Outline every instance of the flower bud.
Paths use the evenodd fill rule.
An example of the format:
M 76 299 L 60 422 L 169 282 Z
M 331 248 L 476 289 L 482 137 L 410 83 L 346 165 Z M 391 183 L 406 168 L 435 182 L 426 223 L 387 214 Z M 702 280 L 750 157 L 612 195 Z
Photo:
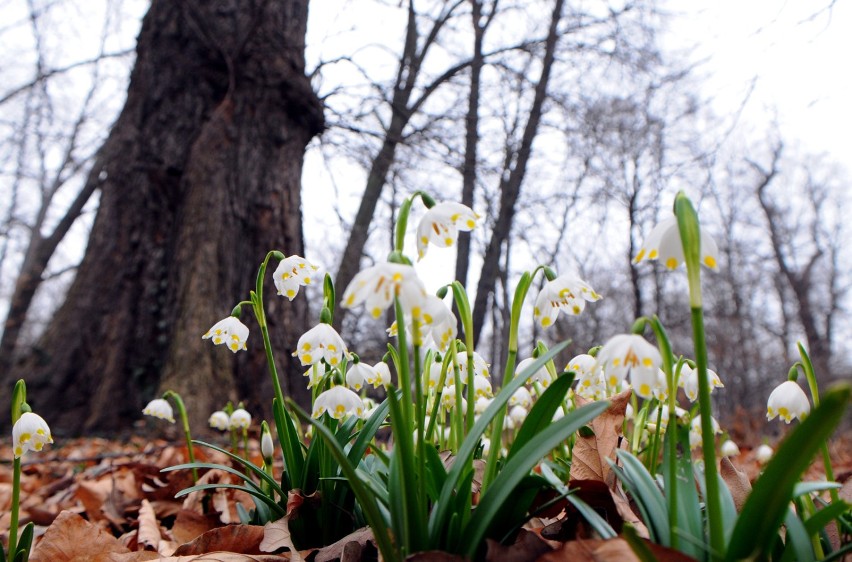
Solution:
M 267 465 L 271 465 L 274 447 L 272 438 L 267 421 L 263 421 L 261 425 L 261 445 L 260 443 L 262 457 Z

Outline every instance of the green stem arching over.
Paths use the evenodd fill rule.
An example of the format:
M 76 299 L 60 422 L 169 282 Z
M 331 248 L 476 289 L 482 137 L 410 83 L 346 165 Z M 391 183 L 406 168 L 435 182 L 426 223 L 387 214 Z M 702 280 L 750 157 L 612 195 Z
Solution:
M 13 460 L 13 482 L 8 547 L 7 560 L 14 561 L 17 547 L 19 514 L 20 495 L 21 458 L 18 457 Z M 16 384 L 13 390 L 11 404 L 11 415 L 12 427 L 19 420 L 25 408 L 26 398 L 26 385 L 24 379 L 19 379 Z

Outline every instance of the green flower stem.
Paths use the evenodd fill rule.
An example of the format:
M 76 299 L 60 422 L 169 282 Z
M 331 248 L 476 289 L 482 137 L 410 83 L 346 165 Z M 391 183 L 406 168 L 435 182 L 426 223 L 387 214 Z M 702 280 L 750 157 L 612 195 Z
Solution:
M 269 369 L 278 406 L 283 411 L 284 398 L 273 354 L 263 302 L 263 283 L 267 266 L 270 258 L 277 254 L 272 250 L 266 256 L 260 267 L 257 278 L 255 291 L 251 295 L 251 301 L 256 318 L 261 330 L 262 337 Z
M 15 560 L 17 544 L 19 517 L 20 489 L 21 463 L 21 458 L 15 458 L 13 462 L 13 485 L 12 494 L 11 517 L 9 531 L 8 553 L 7 560 Z
M 801 365 L 804 372 L 815 408 L 819 406 L 820 400 L 818 386 L 813 365 L 807 352 L 801 343 L 796 343 L 802 360 Z M 827 442 L 823 442 L 821 448 L 826 478 L 827 481 L 834 481 L 834 474 Z M 837 489 L 832 488 L 829 492 L 833 503 L 838 503 L 840 499 Z
M 417 439 L 416 450 L 418 461 L 417 469 L 418 487 L 418 495 L 422 499 L 427 497 L 426 487 L 425 442 L 425 420 L 426 398 L 423 392 L 421 361 L 420 355 L 422 342 L 421 337 L 420 322 L 415 318 L 412 323 L 413 351 L 413 356 L 415 391 L 416 400 L 415 405 Z
M 405 318 L 403 309 L 399 299 L 395 297 L 394 302 L 395 313 L 397 324 L 397 336 L 399 359 L 398 369 L 399 381 L 399 385 L 402 392 L 402 411 L 405 427 L 409 430 L 413 429 L 412 418 L 412 411 L 413 401 L 411 387 L 411 381 L 410 364 L 408 356 L 407 339 L 405 327 Z
M 188 451 L 189 462 L 193 464 L 196 462 L 194 452 L 187 412 L 183 401 L 179 394 L 173 391 L 169 390 L 163 394 L 163 398 L 171 398 L 176 404 L 183 429 Z M 197 470 L 194 466 L 192 469 L 193 480 L 193 484 L 196 484 L 198 480 L 198 475 Z
M 712 424 L 712 407 L 710 395 L 710 388 L 707 371 L 707 351 L 704 330 L 703 309 L 699 307 L 692 307 L 692 320 L 694 337 L 695 359 L 698 374 L 699 398 L 699 409 L 701 416 L 702 449 L 704 461 L 707 496 L 705 499 L 707 512 L 711 553 L 711 560 L 720 560 L 724 557 L 725 549 L 725 541 L 721 515 L 721 504 L 719 484 L 717 473 L 715 448 L 715 436 Z

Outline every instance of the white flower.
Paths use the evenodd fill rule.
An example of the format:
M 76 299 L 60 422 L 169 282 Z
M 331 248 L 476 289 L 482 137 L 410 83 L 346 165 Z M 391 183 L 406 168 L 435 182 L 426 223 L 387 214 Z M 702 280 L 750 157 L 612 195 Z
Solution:
M 477 398 L 484 397 L 488 398 L 493 396 L 493 392 L 490 380 L 481 375 L 474 375 L 474 381 L 475 397 Z
M 228 317 L 219 321 L 202 336 L 203 339 L 211 339 L 215 345 L 224 344 L 235 353 L 241 349 L 246 350 L 246 342 L 249 335 L 249 329 L 237 318 L 233 316 Z
M 50 430 L 45 420 L 35 413 L 25 411 L 15 423 L 12 430 L 14 453 L 14 458 L 19 458 L 29 451 L 41 451 L 44 445 L 53 443 L 53 441 Z
M 473 357 L 473 361 L 474 373 L 485 377 L 490 378 L 489 366 L 481 355 L 474 351 L 472 355 Z M 456 357 L 461 375 L 462 380 L 466 381 L 467 377 L 468 363 L 466 352 L 459 352 Z
M 352 308 L 363 303 L 367 311 L 375 318 L 379 318 L 386 309 L 393 304 L 394 296 L 398 297 L 405 313 L 410 316 L 419 320 L 422 314 L 424 303 L 427 293 L 423 284 L 412 266 L 394 263 L 382 263 L 363 270 L 357 274 L 344 292 L 341 307 Z
M 443 391 L 441 397 L 441 404 L 445 410 L 449 410 L 455 408 L 457 404 L 456 389 L 455 385 L 449 385 Z M 467 411 L 467 402 L 465 398 L 462 398 L 460 407 L 463 412 Z
M 740 451 L 736 443 L 729 439 L 720 445 L 720 452 L 723 457 L 731 457 L 739 455 Z
M 612 337 L 600 350 L 597 355 L 597 364 L 605 371 L 607 384 L 614 388 L 630 374 L 632 380 L 638 380 L 643 381 L 650 380 L 650 374 L 655 378 L 662 362 L 661 356 L 657 348 L 649 343 L 640 336 L 633 334 L 620 334 Z
M 520 405 L 516 405 L 511 408 L 508 415 L 512 420 L 515 425 L 518 426 L 522 424 L 526 417 L 528 412 L 527 408 Z
M 392 381 L 389 366 L 384 361 L 380 361 L 373 366 L 373 370 L 375 373 L 375 379 L 371 379 L 369 378 L 365 379 L 368 384 L 372 384 L 374 388 L 378 388 L 380 386 L 387 387 Z
M 684 260 L 684 256 L 680 233 L 676 218 L 672 217 L 663 221 L 654 227 L 644 242 L 633 261 L 638 264 L 644 259 L 654 260 L 658 259 L 670 270 L 677 268 Z M 717 270 L 718 250 L 716 243 L 702 228 L 700 234 L 700 255 L 702 263 L 713 270 Z
M 547 368 L 543 365 L 539 370 L 534 373 L 527 379 L 526 384 L 540 383 L 543 388 L 547 388 L 553 380 L 553 378 Z M 520 361 L 517 365 L 515 371 L 515 376 L 517 376 L 533 363 L 536 360 L 533 358 L 527 358 Z
M 365 407 L 359 396 L 351 390 L 343 386 L 335 386 L 319 395 L 315 401 L 312 413 L 312 418 L 319 418 L 326 412 L 332 417 L 339 420 L 350 415 L 354 415 L 360 418 L 365 414 Z
M 483 413 L 492 402 L 493 398 L 482 396 L 475 401 L 474 410 L 475 414 L 480 415 Z
M 334 368 L 339 365 L 344 355 L 348 356 L 348 351 L 341 337 L 331 325 L 320 323 L 300 337 L 294 356 L 298 355 L 302 365 L 310 365 L 318 363 L 323 359 Z
M 476 226 L 479 216 L 471 209 L 463 204 L 452 202 L 441 202 L 428 209 L 418 224 L 417 233 L 417 244 L 419 259 L 423 258 L 430 242 L 440 247 L 450 247 L 455 243 L 458 237 L 458 231 L 470 231 Z
M 701 416 L 697 415 L 691 422 L 690 426 L 689 437 L 690 447 L 694 449 L 701 446 L 703 442 L 701 426 Z M 711 425 L 713 433 L 717 434 L 721 433 L 721 429 L 717 421 L 711 417 Z
M 247 429 L 251 424 L 251 415 L 244 408 L 238 408 L 232 413 L 229 420 L 229 429 Z
M 309 263 L 306 259 L 296 255 L 284 258 L 280 261 L 273 275 L 273 280 L 279 295 L 285 295 L 291 302 L 297 294 L 300 286 L 305 286 L 310 284 L 322 275 L 322 271 L 320 267 Z
M 373 367 L 362 362 L 358 362 L 358 363 L 351 365 L 346 374 L 346 385 L 350 388 L 359 392 L 365 383 L 370 383 L 379 379 L 379 375 Z
M 162 398 L 158 398 L 150 401 L 141 413 L 147 415 L 174 423 L 175 421 L 172 407 L 168 401 Z
M 431 366 L 429 371 L 427 385 L 429 389 L 435 389 L 439 385 L 442 371 L 442 363 L 438 362 L 433 362 Z M 445 387 L 452 382 L 448 372 L 448 376 L 445 377 L 444 387 Z
M 660 426 L 662 429 L 666 429 L 669 419 L 669 413 L 668 408 L 664 406 L 661 410 L 657 407 L 652 410 L 647 419 L 649 423 L 656 423 L 657 417 L 661 411 L 660 422 Z M 675 414 L 678 419 L 683 420 L 687 417 L 688 413 L 685 409 L 675 406 Z
M 755 451 L 755 457 L 757 461 L 761 464 L 765 464 L 771 459 L 774 454 L 773 450 L 770 446 L 766 444 L 761 444 Z
M 571 359 L 565 367 L 565 371 L 573 371 L 576 375 L 576 393 L 589 400 L 600 400 L 604 398 L 606 394 L 606 383 L 604 379 L 602 370 L 593 356 L 586 354 L 580 354 Z
M 659 368 L 655 370 L 645 369 L 636 369 L 631 372 L 631 385 L 637 395 L 645 399 L 657 398 L 661 395 L 666 393 L 666 382 L 664 372 Z
M 553 324 L 561 310 L 570 315 L 579 315 L 584 309 L 586 301 L 593 302 L 602 298 L 586 283 L 575 276 L 566 274 L 546 283 L 537 297 L 534 307 L 534 317 L 544 329 Z
M 767 410 L 767 419 L 771 420 L 778 416 L 787 423 L 791 422 L 793 418 L 803 419 L 810 413 L 810 404 L 807 397 L 802 389 L 796 382 L 788 380 L 776 387 L 769 396 Z
M 442 352 L 446 351 L 452 341 L 455 340 L 457 333 L 457 320 L 450 309 L 443 300 L 432 294 L 427 294 L 423 306 L 423 313 L 421 319 L 421 327 L 424 336 L 430 339 L 434 342 L 434 346 Z
M 698 397 L 698 371 L 687 364 L 684 364 L 681 369 L 678 386 L 682 387 L 690 401 L 694 402 Z M 719 376 L 713 371 L 707 368 L 708 381 L 711 393 L 716 388 L 724 387 Z
M 208 420 L 209 425 L 213 428 L 222 431 L 228 431 L 230 422 L 228 414 L 223 411 L 214 411 L 210 416 Z
M 322 381 L 324 374 L 324 369 L 321 369 L 319 362 L 310 366 L 302 375 L 308 377 L 309 381 L 307 387 L 309 389 L 317 385 Z
M 508 404 L 511 406 L 519 405 L 523 407 L 528 409 L 532 404 L 532 397 L 530 393 L 525 386 L 521 386 L 516 390 L 510 398 Z

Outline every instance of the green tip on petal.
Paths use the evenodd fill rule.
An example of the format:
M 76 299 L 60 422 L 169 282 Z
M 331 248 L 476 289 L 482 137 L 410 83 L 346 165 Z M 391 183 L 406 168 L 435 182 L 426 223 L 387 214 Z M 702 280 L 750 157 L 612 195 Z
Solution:
M 421 191 L 419 193 L 422 201 L 426 208 L 430 209 L 436 205 L 436 201 L 429 195 Z
M 552 281 L 556 279 L 557 275 L 555 271 L 551 268 L 547 266 L 543 266 L 542 268 L 545 275 L 548 281 Z

